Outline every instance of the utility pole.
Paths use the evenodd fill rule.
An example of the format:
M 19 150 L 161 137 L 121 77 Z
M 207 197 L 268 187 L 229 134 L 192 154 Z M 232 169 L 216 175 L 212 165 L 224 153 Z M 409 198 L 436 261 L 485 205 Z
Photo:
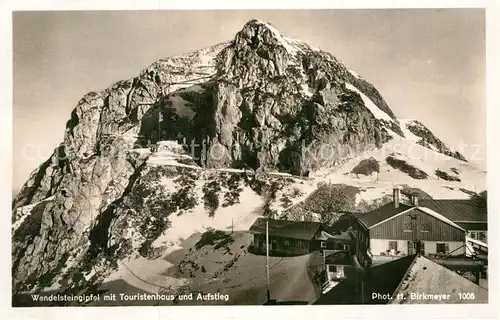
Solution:
M 234 218 L 232 218 L 231 231 L 231 235 L 234 231 Z
M 269 223 L 269 219 L 267 219 L 266 222 L 266 265 L 267 285 L 267 301 L 270 301 L 270 283 L 269 264 L 269 232 L 268 227 Z
M 161 107 L 159 104 L 158 109 L 158 136 L 157 141 L 160 141 L 161 139 L 161 126 L 160 126 L 163 116 L 161 112 Z

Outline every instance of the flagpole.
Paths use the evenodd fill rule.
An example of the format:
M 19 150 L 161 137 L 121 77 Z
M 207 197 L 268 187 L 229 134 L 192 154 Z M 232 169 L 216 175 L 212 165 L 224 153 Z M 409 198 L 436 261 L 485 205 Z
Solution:
M 268 218 L 266 221 L 266 265 L 267 283 L 267 299 L 269 302 L 270 298 L 270 291 L 269 287 L 270 283 L 269 266 L 269 232 L 268 228 L 269 220 Z

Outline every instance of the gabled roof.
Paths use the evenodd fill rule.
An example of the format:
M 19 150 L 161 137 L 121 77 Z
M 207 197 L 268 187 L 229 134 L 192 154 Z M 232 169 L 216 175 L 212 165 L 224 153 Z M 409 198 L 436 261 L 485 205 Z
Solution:
M 360 216 L 358 218 L 368 230 L 378 225 L 394 218 L 404 213 L 413 209 L 419 210 L 454 227 L 463 231 L 467 231 L 459 225 L 448 218 L 433 210 L 429 208 L 421 206 L 416 207 L 400 204 L 398 208 L 395 208 L 393 203 L 389 203 L 373 211 Z
M 422 256 L 417 256 L 404 277 L 392 295 L 393 299 L 388 303 L 397 304 L 414 304 L 437 303 L 488 303 L 488 291 L 476 284 L 452 271 Z M 411 299 L 410 293 L 424 293 L 428 295 L 449 295 L 449 299 L 444 300 L 426 299 Z M 468 301 L 464 300 L 460 300 L 459 293 L 466 293 L 474 293 L 474 298 Z
M 353 265 L 353 260 L 351 255 L 349 251 L 345 250 L 339 250 L 341 251 L 336 251 L 330 254 L 325 257 L 325 264 L 334 265 L 340 265 L 349 266 Z
M 430 215 L 452 226 L 463 231 L 467 231 L 466 230 L 447 218 L 440 214 L 426 207 L 419 207 L 415 208 Z
M 269 221 L 269 235 L 274 236 L 296 239 L 303 240 L 311 240 L 322 226 L 320 222 L 298 221 L 280 220 L 270 219 L 259 217 L 249 229 L 251 232 L 255 233 L 266 234 L 266 221 Z
M 397 304 L 416 303 L 485 303 L 489 300 L 487 291 L 474 283 L 452 271 L 420 255 L 404 256 L 396 260 L 369 268 L 368 276 L 362 288 L 360 273 L 354 274 L 341 282 L 319 298 L 314 304 L 382 304 L 393 303 Z M 424 293 L 428 295 L 450 294 L 450 299 L 446 300 L 412 300 L 407 298 L 409 293 Z M 467 292 L 474 293 L 475 299 L 458 301 L 460 292 Z M 372 297 L 372 293 L 379 293 L 393 295 L 390 299 L 383 297 Z M 367 296 L 362 297 L 363 291 Z
M 312 304 L 326 305 L 335 304 L 386 304 L 388 300 L 378 300 L 371 297 L 373 293 L 381 293 L 385 294 L 394 292 L 403 278 L 416 256 L 407 256 L 396 260 L 372 267 L 370 270 L 369 278 L 365 280 L 364 286 L 362 283 L 362 277 L 361 273 L 354 273 L 334 287 Z M 363 292 L 366 294 L 365 298 L 361 297 Z
M 395 208 L 394 204 L 395 203 L 391 202 L 372 211 L 367 213 L 361 214 L 354 214 L 354 216 L 358 218 L 362 223 L 368 229 L 381 222 L 397 215 L 412 208 L 413 207 L 400 203 L 398 207 L 399 208 Z
M 469 230 L 474 231 L 472 230 L 479 231 L 486 231 L 488 230 L 487 223 L 485 222 L 456 222 L 457 224 L 458 225 L 467 230 Z
M 438 213 L 455 222 L 487 222 L 487 208 L 478 204 L 477 202 L 472 200 L 452 199 L 423 199 L 419 201 L 419 206 L 428 208 Z

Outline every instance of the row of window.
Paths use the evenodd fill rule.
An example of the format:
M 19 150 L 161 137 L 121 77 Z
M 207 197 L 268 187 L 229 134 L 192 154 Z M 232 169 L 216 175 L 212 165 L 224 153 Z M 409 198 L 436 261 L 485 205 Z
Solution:
M 306 243 L 303 241 L 297 240 L 297 247 L 301 249 L 305 249 L 306 247 Z M 327 248 L 326 241 L 321 241 L 320 243 L 320 247 L 323 248 Z M 339 248 L 340 249 L 349 250 L 350 246 L 346 244 Z M 290 241 L 288 240 L 283 240 L 283 245 L 286 246 L 290 246 Z M 272 245 L 276 245 L 277 244 L 277 240 L 273 239 L 270 241 Z M 265 245 L 265 241 L 263 241 L 262 244 Z
M 447 243 L 436 243 L 436 253 L 439 254 L 448 254 L 449 252 L 449 244 Z M 389 250 L 399 251 L 398 250 L 398 242 L 396 241 L 389 241 L 388 251 Z M 421 250 L 423 253 L 424 251 L 424 242 L 420 242 Z M 417 249 L 417 243 L 415 242 L 413 243 L 414 249 Z
M 297 242 L 297 247 L 301 249 L 307 248 L 306 247 L 306 246 L 304 242 L 299 240 Z M 290 245 L 290 241 L 288 240 L 284 240 L 283 242 L 284 246 L 288 246 Z M 272 242 L 275 246 L 276 244 L 276 240 L 272 240 Z
M 471 231 L 469 234 L 469 235 L 472 239 L 476 239 L 482 241 L 486 240 L 486 232 L 484 231 Z

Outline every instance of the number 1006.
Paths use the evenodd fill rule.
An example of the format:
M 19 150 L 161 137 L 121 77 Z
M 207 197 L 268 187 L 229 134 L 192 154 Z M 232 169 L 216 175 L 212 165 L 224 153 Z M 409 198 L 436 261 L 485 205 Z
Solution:
M 459 293 L 459 298 L 462 300 L 471 300 L 475 299 L 475 294 L 473 293 Z

